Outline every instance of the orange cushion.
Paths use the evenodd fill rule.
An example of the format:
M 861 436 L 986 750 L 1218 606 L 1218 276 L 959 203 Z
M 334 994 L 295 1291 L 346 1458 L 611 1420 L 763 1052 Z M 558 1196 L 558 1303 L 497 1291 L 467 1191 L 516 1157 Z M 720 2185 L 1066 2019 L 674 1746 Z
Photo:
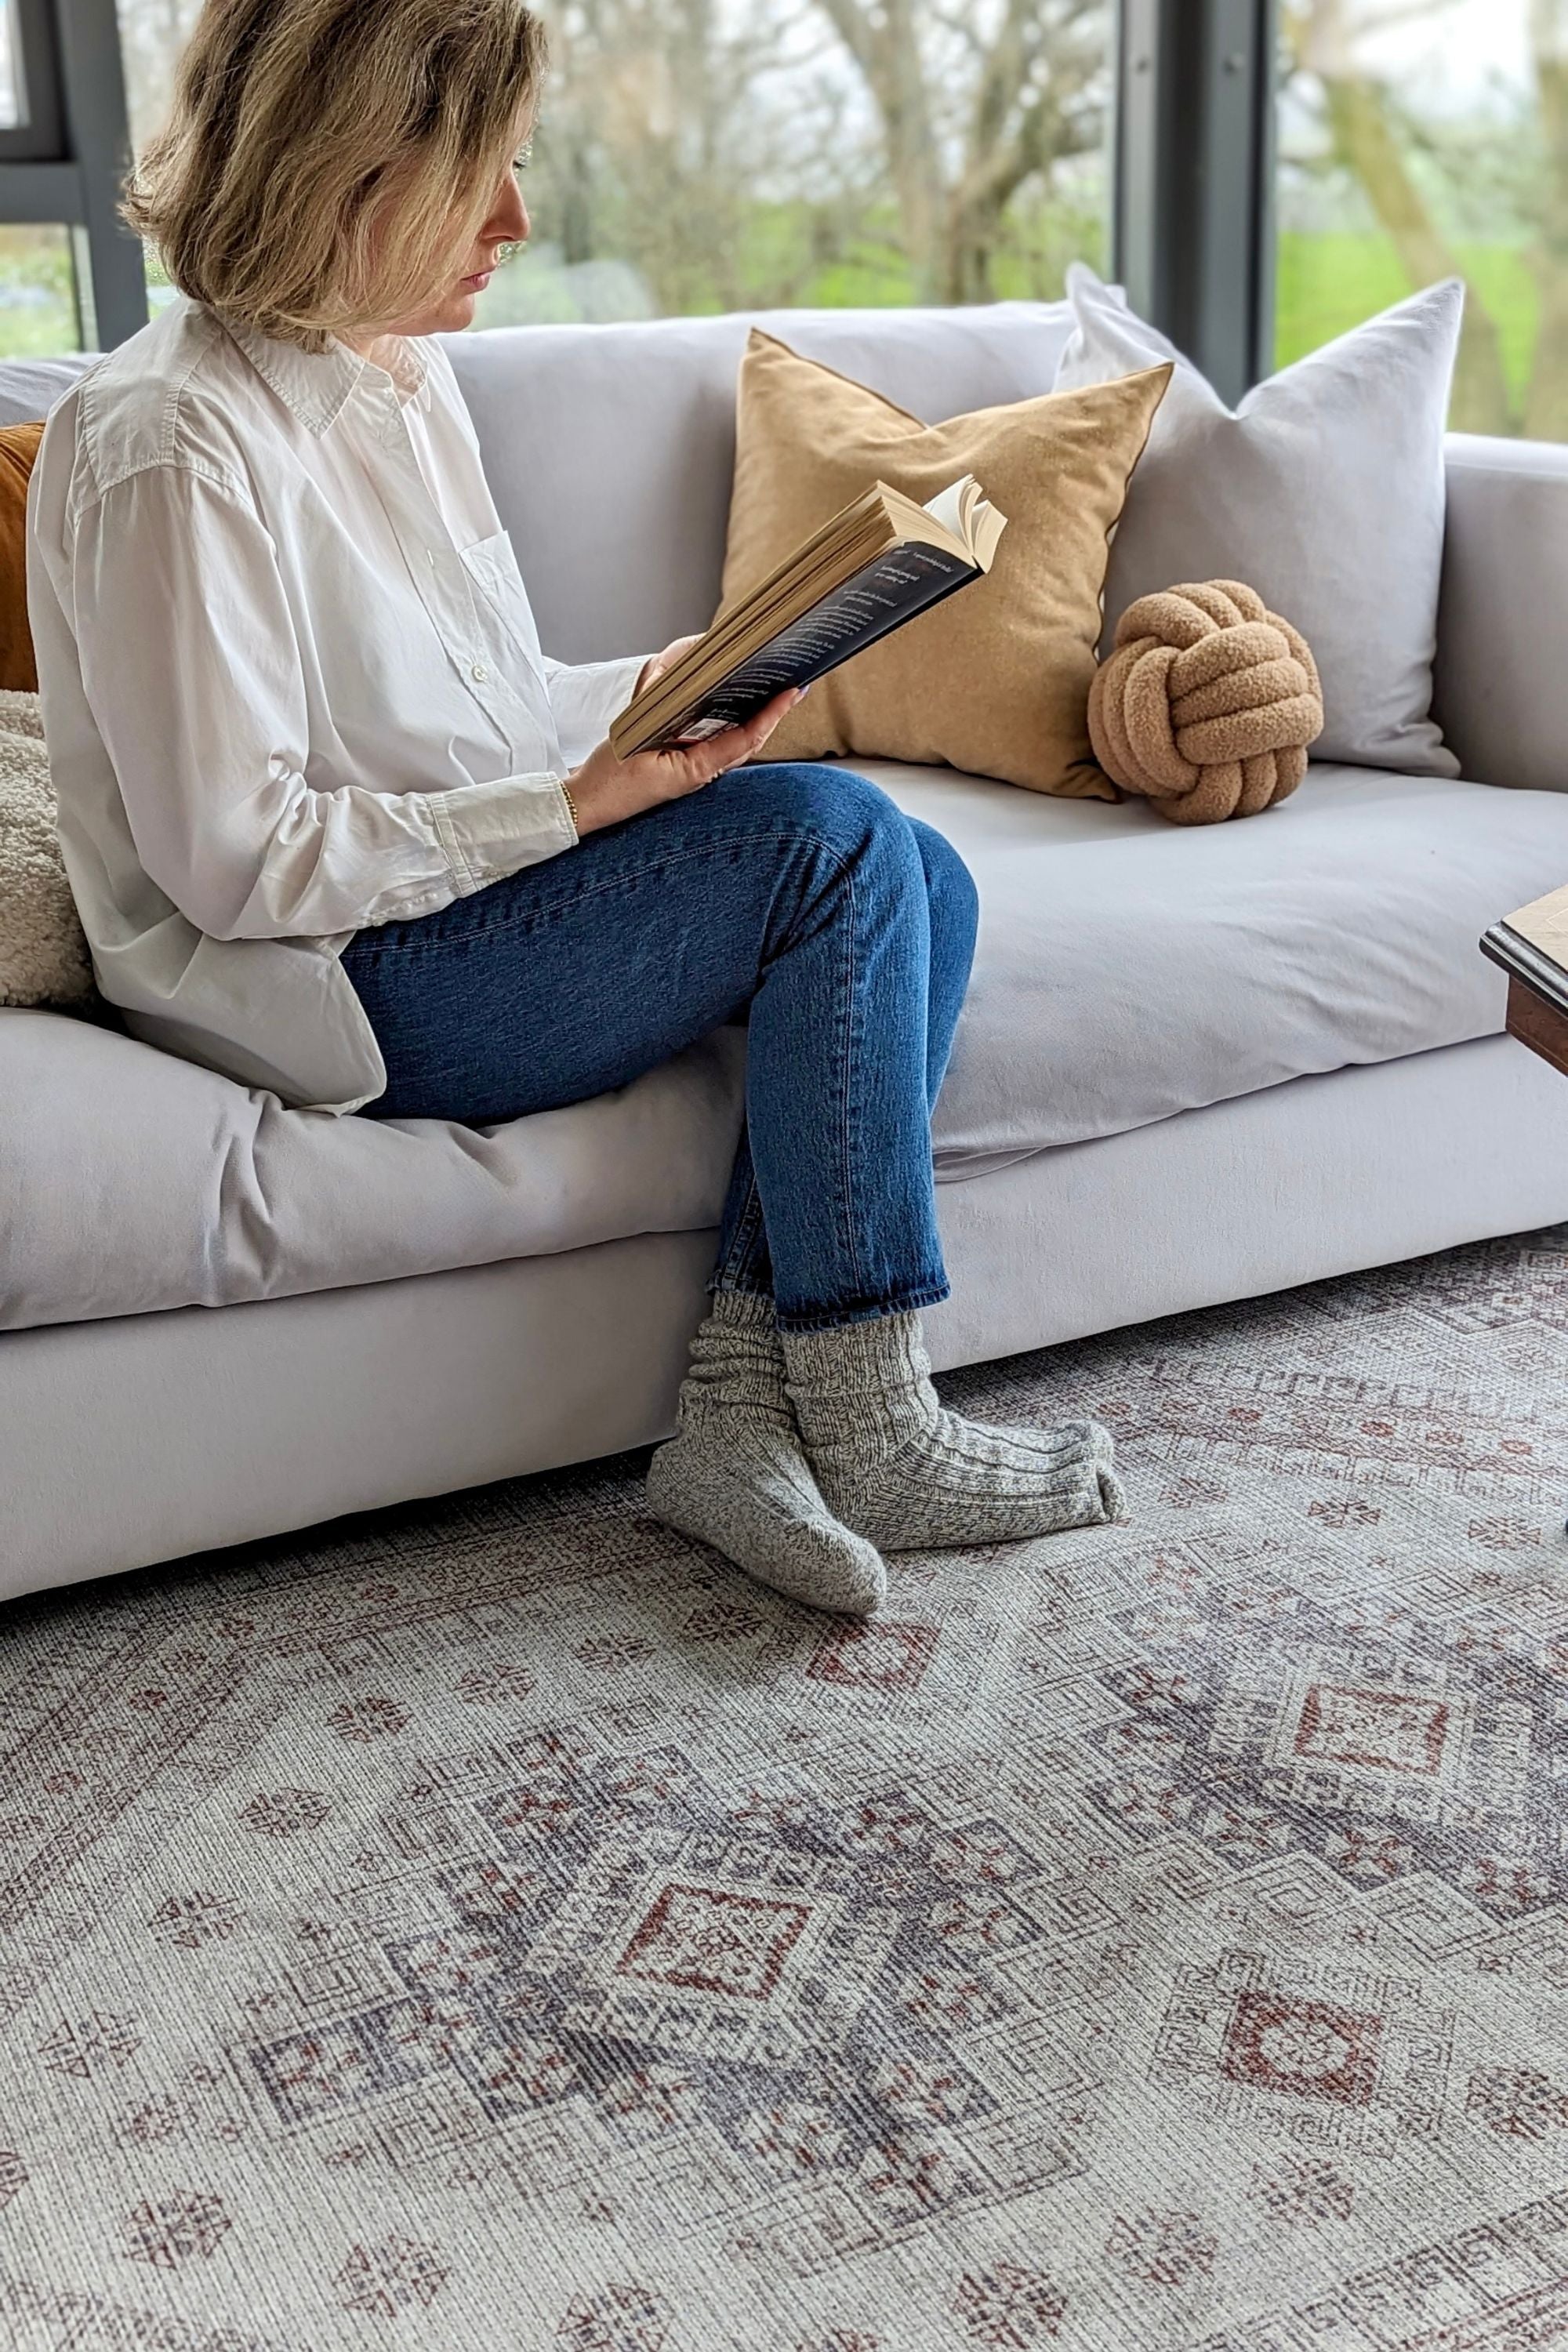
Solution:
M 0 428 L 0 689 L 37 692 L 37 678 L 27 611 L 26 526 L 27 489 L 44 429 L 42 420 Z

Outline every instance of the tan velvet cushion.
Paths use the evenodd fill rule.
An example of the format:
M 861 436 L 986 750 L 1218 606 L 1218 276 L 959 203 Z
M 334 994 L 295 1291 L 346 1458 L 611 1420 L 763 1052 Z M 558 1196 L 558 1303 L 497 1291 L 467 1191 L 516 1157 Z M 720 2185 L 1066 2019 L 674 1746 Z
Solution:
M 26 606 L 26 520 L 27 490 L 44 427 L 39 420 L 0 429 L 0 690 L 37 692 L 37 679 Z
M 1008 520 L 992 572 L 823 679 L 769 740 L 767 760 L 855 753 L 945 764 L 1045 792 L 1074 796 L 1117 797 L 1094 761 L 1086 723 L 1110 534 L 1172 370 L 1165 364 L 1112 383 L 985 409 L 931 427 L 871 391 L 753 329 L 740 371 L 735 470 L 721 610 L 737 599 L 837 509 L 879 478 L 922 502 L 968 471 Z

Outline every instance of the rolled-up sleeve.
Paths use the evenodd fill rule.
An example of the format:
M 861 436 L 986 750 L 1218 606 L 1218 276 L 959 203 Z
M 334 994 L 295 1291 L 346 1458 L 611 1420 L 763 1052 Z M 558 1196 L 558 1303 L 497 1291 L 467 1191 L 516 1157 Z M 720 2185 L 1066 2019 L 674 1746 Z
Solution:
M 432 911 L 494 880 L 570 848 L 577 837 L 558 774 L 516 775 L 432 792 L 311 787 L 306 777 L 309 729 L 301 658 L 272 541 L 240 485 L 184 467 L 158 465 L 122 478 L 80 512 L 76 528 L 73 618 L 84 692 L 115 772 L 138 856 L 147 873 L 190 922 L 218 940 L 328 936 Z

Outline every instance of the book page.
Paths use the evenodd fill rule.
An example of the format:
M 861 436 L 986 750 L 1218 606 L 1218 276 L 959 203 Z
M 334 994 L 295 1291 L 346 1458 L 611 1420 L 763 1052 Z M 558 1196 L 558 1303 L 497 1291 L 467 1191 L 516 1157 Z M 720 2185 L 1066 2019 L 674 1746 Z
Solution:
M 942 530 L 949 531 L 982 570 L 988 571 L 1006 520 L 985 498 L 974 475 L 965 474 L 925 503 L 923 509 Z

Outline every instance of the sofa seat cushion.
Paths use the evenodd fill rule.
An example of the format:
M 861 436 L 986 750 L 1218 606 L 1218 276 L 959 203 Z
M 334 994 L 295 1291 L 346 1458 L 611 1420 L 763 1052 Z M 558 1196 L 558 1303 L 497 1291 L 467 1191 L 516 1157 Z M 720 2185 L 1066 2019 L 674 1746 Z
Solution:
M 627 1235 L 716 1224 L 740 1126 L 744 1033 L 728 1029 L 616 1094 L 489 1129 L 304 1113 L 104 1027 L 41 1011 L 0 1011 L 0 1329 L 261 1299 L 557 1252 Z
M 981 928 L 974 975 L 936 1118 L 940 1173 L 948 1179 L 981 1173 L 1045 1148 L 1110 1135 L 1312 1073 L 1383 1061 L 1498 1032 L 1504 1026 L 1505 982 L 1476 950 L 1485 926 L 1568 877 L 1568 796 L 1315 763 L 1293 797 L 1257 817 L 1199 829 L 1172 826 L 1142 803 L 1052 802 L 937 771 L 858 761 L 907 811 L 942 830 L 965 856 L 980 886 Z
M 977 875 L 983 916 L 974 978 L 937 1116 L 938 1178 L 962 1181 L 1050 1147 L 1111 1134 L 1313 1072 L 1386 1060 L 1500 1030 L 1505 983 L 1475 945 L 1484 925 L 1568 877 L 1568 797 L 1316 766 L 1294 797 L 1259 818 L 1193 830 L 1171 826 L 1143 805 L 1052 800 L 942 772 L 858 761 L 907 809 L 948 834 Z M 637 1234 L 715 1224 L 739 1127 L 743 1036 L 729 1030 L 617 1094 L 488 1130 L 302 1113 L 92 1024 L 42 1012 L 0 1010 L 0 1328 L 260 1299 L 555 1252 Z

